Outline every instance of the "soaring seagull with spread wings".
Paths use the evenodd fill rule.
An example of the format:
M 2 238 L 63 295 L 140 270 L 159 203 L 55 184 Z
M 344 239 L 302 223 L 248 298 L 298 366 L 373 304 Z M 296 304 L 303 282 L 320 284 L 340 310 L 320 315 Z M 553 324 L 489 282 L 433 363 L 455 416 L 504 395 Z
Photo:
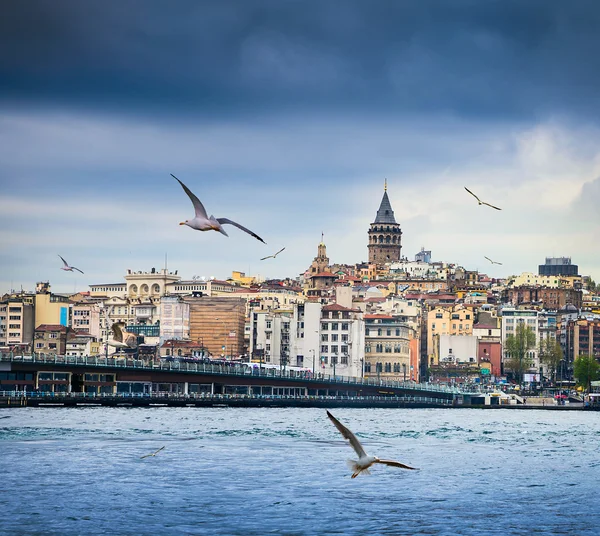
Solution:
M 503 210 L 486 202 L 480 200 L 477 195 L 476 195 L 468 189 L 469 188 L 464 187 L 467 192 L 477 199 L 479 205 L 486 205 L 497 210 Z
M 163 446 L 154 452 L 140 457 L 140 459 L 143 459 L 149 457 L 153 457 L 165 448 L 165 446 Z
M 83 274 L 84 274 L 84 272 L 78 268 L 74 267 L 75 266 L 70 266 L 64 258 L 61 257 L 63 256 L 58 255 L 61 259 L 63 261 L 64 265 L 65 266 L 61 267 L 61 270 L 73 272 L 71 271 L 75 270 Z
M 359 441 L 353 433 L 340 422 L 327 410 L 327 415 L 345 439 L 349 440 L 350 444 L 357 454 L 359 458 L 358 460 L 348 460 L 348 463 L 353 472 L 351 479 L 356 477 L 361 473 L 371 474 L 368 470 L 373 464 L 378 463 L 390 466 L 411 470 L 417 469 L 393 460 L 383 460 L 373 456 L 369 456 L 365 451 Z
M 111 327 L 113 334 L 113 339 L 108 341 L 108 345 L 118 348 L 135 348 L 137 340 L 137 335 L 133 333 L 125 331 L 125 323 L 121 322 L 115 322 Z
M 261 261 L 264 260 L 271 258 L 276 258 L 277 256 L 278 255 L 285 250 L 285 247 L 282 248 L 282 249 L 275 253 L 275 254 L 264 257 L 260 259 Z
M 491 264 L 495 264 L 502 265 L 502 263 L 500 262 L 494 261 L 488 257 L 486 256 L 483 257 L 491 263 Z
M 228 237 L 228 235 L 222 226 L 225 224 L 230 224 L 249 234 L 258 240 L 266 244 L 262 238 L 253 232 L 241 225 L 227 218 L 215 218 L 211 215 L 209 219 L 205 208 L 201 202 L 178 178 L 171 174 L 180 184 L 192 202 L 195 210 L 195 218 L 179 223 L 182 225 L 186 225 L 196 230 L 203 231 L 207 231 L 214 230 L 219 232 Z

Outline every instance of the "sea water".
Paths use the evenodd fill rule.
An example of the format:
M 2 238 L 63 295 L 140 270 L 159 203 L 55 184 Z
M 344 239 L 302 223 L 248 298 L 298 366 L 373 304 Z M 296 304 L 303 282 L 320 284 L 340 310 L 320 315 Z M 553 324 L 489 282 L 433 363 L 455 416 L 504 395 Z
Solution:
M 497 409 L 336 409 L 331 412 L 356 433 L 368 453 L 420 468 L 417 472 L 379 465 L 373 466 L 370 474 L 351 479 L 346 460 L 355 454 L 329 420 L 324 409 L 224 408 L 93 408 L 16 408 L 0 410 L 0 534 L 80 535 L 109 534 L 306 535 L 337 534 L 467 535 L 600 534 L 600 412 Z M 140 458 L 165 446 L 155 457 Z

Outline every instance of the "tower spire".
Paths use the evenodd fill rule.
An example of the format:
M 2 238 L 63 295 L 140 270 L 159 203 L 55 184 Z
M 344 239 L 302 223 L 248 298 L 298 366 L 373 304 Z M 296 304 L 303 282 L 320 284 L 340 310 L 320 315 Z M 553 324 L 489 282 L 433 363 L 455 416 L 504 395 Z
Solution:
M 385 178 L 384 181 L 384 192 L 388 191 L 387 190 L 387 178 Z

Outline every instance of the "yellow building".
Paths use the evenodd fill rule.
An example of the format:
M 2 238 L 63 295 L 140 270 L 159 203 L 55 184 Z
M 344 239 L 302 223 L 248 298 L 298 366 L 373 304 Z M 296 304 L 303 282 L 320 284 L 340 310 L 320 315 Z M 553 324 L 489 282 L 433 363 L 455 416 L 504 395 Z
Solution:
M 67 296 L 52 294 L 50 290 L 50 284 L 47 282 L 40 282 L 36 284 L 35 305 L 35 327 L 45 324 L 48 325 L 56 325 L 69 326 L 69 299 Z
M 427 351 L 429 358 L 429 365 L 437 365 L 439 358 L 436 351 L 438 346 L 437 342 L 440 335 L 472 335 L 474 319 L 474 311 L 461 305 L 447 307 L 441 306 L 437 306 L 427 313 L 427 330 L 428 336 L 427 347 Z
M 226 282 L 244 287 L 249 287 L 253 284 L 257 284 L 261 282 L 258 277 L 254 276 L 246 276 L 245 272 L 237 271 L 232 271 L 232 277 Z

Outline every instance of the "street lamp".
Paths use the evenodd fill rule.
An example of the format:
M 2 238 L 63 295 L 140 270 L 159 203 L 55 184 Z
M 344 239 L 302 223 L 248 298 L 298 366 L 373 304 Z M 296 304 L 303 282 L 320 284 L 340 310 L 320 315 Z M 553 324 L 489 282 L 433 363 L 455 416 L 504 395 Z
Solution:
M 313 355 L 312 356 L 312 372 L 314 378 L 315 370 L 315 350 L 313 349 L 309 350 L 311 351 Z
M 217 317 L 216 316 L 215 320 L 222 322 L 224 329 L 224 341 L 225 343 L 222 348 L 223 348 L 224 352 L 224 357 L 226 360 L 227 356 L 227 329 L 225 321 Z
M 402 363 L 404 379 L 404 384 L 406 381 L 406 363 Z

